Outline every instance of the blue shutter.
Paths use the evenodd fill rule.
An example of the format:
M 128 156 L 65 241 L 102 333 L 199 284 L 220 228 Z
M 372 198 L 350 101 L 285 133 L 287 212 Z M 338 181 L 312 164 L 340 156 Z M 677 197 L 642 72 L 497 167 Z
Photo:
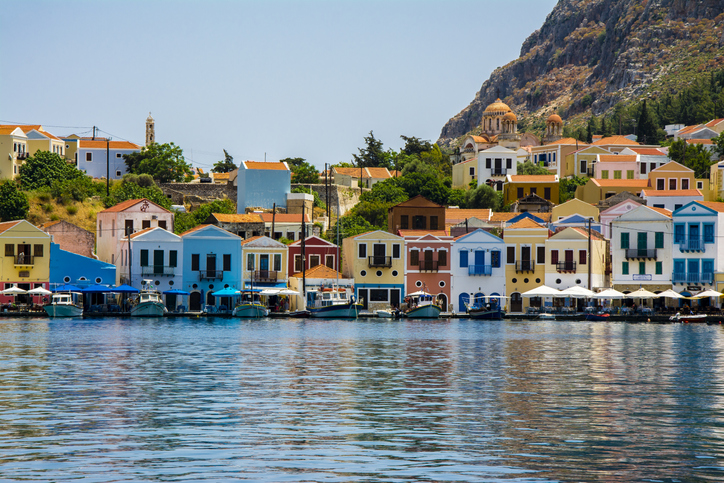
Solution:
M 464 250 L 460 252 L 460 267 L 463 268 L 468 267 L 468 252 Z

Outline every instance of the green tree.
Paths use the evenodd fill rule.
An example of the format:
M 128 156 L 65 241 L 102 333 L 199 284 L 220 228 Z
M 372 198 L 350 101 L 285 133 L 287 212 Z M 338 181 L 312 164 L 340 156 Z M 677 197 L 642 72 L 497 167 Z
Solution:
M 169 209 L 172 203 L 170 199 L 164 195 L 163 191 L 159 187 L 154 184 L 151 186 L 143 186 L 139 185 L 140 176 L 128 175 L 127 173 L 121 181 L 113 184 L 110 191 L 110 195 L 104 198 L 104 206 L 110 207 L 127 200 L 145 198 L 165 208 Z
M 297 186 L 291 189 L 291 193 L 303 193 L 312 194 L 314 199 L 313 204 L 314 207 L 318 207 L 326 210 L 326 203 L 322 201 L 318 193 L 310 188 L 308 189 L 303 186 Z
M 689 145 L 685 140 L 681 139 L 673 142 L 669 148 L 669 155 L 670 159 L 679 163 L 693 170 L 696 178 L 709 178 L 710 172 L 710 167 L 713 163 L 711 160 L 711 153 L 702 145 L 699 144 Z
M 356 167 L 384 167 L 389 169 L 393 169 L 394 163 L 394 155 L 390 152 L 386 152 L 383 147 L 383 143 L 379 140 L 375 138 L 373 133 L 371 130 L 369 135 L 364 138 L 366 146 L 367 147 L 358 149 L 359 155 L 353 154 L 353 157 Z
M 223 149 L 224 155 L 224 160 L 218 162 L 214 164 L 214 168 L 210 171 L 217 173 L 227 173 L 233 171 L 239 167 L 234 163 L 233 158 L 225 149 Z
M 148 174 L 152 176 L 156 182 L 162 183 L 173 182 L 181 182 L 191 179 L 192 171 L 191 167 L 185 160 L 182 149 L 173 143 L 160 144 L 154 143 L 145 147 L 141 151 L 127 154 L 124 157 L 129 172 L 133 174 Z
M 451 189 L 449 192 L 447 203 L 448 206 L 457 206 L 461 208 L 466 208 L 467 204 L 466 197 L 467 191 L 462 189 Z
M 712 139 L 716 147 L 715 150 L 716 154 L 718 155 L 720 159 L 724 156 L 724 132 L 718 136 Z
M 523 162 L 525 163 L 517 162 L 517 175 L 550 175 L 551 173 L 550 171 L 543 167 L 531 162 Z
M 421 140 L 415 137 L 409 137 L 402 135 L 401 137 L 405 142 L 405 146 L 401 149 L 401 154 L 410 155 L 420 155 L 433 149 L 433 145 L 429 141 Z
M 0 181 L 0 221 L 11 221 L 15 220 L 26 219 L 29 211 L 29 203 L 26 195 L 18 189 L 17 184 L 11 180 Z
M 658 127 L 654 122 L 647 106 L 647 100 L 644 98 L 639 116 L 636 131 L 638 139 L 644 144 L 653 144 L 657 142 L 657 135 Z
M 436 171 L 434 166 L 424 162 L 416 156 L 411 156 L 407 158 L 403 168 L 402 169 L 402 175 L 406 176 L 412 173 L 419 173 L 423 174 L 436 175 L 437 171 Z
M 19 180 L 24 190 L 35 190 L 44 187 L 50 187 L 53 181 L 59 180 L 70 181 L 85 177 L 84 173 L 62 159 L 58 154 L 45 151 L 39 151 L 29 158 L 19 167 Z
M 423 173 L 411 173 L 411 174 L 394 179 L 398 186 L 405 190 L 405 191 L 410 198 L 420 195 L 433 202 L 439 204 L 444 205 L 447 201 L 450 191 L 443 181 L 433 174 Z
M 484 208 L 488 208 L 494 211 L 499 211 L 502 205 L 502 194 L 496 191 L 488 185 L 482 184 L 476 188 L 467 192 L 466 195 L 466 208 L 473 209 Z
M 409 199 L 409 197 L 405 190 L 393 178 L 376 183 L 372 186 L 371 190 L 363 193 L 360 197 L 360 201 L 377 201 L 394 205 L 401 203 Z
M 564 178 L 560 180 L 559 185 L 559 191 L 560 189 L 559 198 L 559 202 L 563 203 L 572 199 L 575 197 L 575 192 L 577 187 L 586 184 L 590 179 L 586 177 L 580 177 L 574 176 L 570 178 Z
M 348 213 L 347 215 L 340 217 L 337 221 L 326 233 L 326 238 L 331 241 L 336 241 L 337 233 L 338 229 L 340 239 L 346 238 L 377 229 L 386 229 L 386 227 L 373 226 L 364 218 L 356 214 Z
M 320 184 L 319 172 L 317 168 L 303 158 L 286 158 L 280 161 L 282 162 L 286 162 L 290 168 L 292 173 L 291 180 L 292 183 L 308 184 Z
M 184 213 L 176 213 L 174 220 L 174 233 L 180 234 L 197 226 L 204 223 L 212 213 L 236 214 L 236 205 L 232 200 L 226 199 L 221 200 L 216 200 L 212 202 L 203 204 L 193 211 Z

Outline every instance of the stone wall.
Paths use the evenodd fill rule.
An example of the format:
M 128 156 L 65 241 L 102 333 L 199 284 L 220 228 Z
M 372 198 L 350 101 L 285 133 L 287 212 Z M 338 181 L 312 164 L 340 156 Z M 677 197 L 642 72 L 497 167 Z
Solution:
M 362 190 L 358 187 L 351 187 L 335 185 L 330 185 L 330 208 L 332 216 L 335 217 L 337 206 L 337 199 L 339 201 L 340 216 L 344 215 L 359 202 L 359 198 Z M 317 193 L 322 201 L 326 203 L 326 188 L 324 184 L 292 184 L 292 189 L 298 186 L 303 186 L 308 189 L 310 188 Z M 365 188 L 364 191 L 370 191 Z
M 60 249 L 87 257 L 91 258 L 95 258 L 93 251 L 95 244 L 95 235 L 91 232 L 63 220 L 57 223 L 53 223 L 41 228 L 53 237 L 53 242 L 59 245 Z
M 200 201 L 212 201 L 227 198 L 236 202 L 237 198 L 237 188 L 230 184 L 200 183 L 164 183 L 159 186 L 166 196 L 170 198 L 174 204 L 197 203 Z

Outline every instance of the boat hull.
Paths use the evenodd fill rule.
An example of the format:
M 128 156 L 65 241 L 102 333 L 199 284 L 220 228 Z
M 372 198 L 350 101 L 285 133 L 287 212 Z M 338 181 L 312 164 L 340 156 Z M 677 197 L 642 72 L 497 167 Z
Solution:
M 483 309 L 478 310 L 474 309 L 470 309 L 468 313 L 471 319 L 486 320 L 499 320 L 503 319 L 503 314 L 502 310 L 498 309 L 493 310 Z
M 677 322 L 688 323 L 698 323 L 707 321 L 707 315 L 701 314 L 696 315 L 676 315 L 671 317 L 670 320 Z
M 338 304 L 315 308 L 307 307 L 307 310 L 312 318 L 357 318 L 360 310 L 364 307 L 360 304 L 354 303 L 348 303 L 346 304 Z
M 257 304 L 243 304 L 234 308 L 232 314 L 234 317 L 247 318 L 259 318 L 263 317 L 268 316 L 270 310 L 261 305 Z
M 585 319 L 585 320 L 590 321 L 608 321 L 610 315 L 608 314 L 586 314 Z
M 411 309 L 406 313 L 406 317 L 411 318 L 438 318 L 442 310 L 442 307 L 432 304 L 415 307 Z
M 64 317 L 62 318 L 71 317 L 82 317 L 83 313 L 83 308 L 74 305 L 52 304 L 43 307 L 49 317 Z
M 154 302 L 150 301 L 148 302 L 141 302 L 136 305 L 132 306 L 130 313 L 131 317 L 163 317 L 165 310 L 164 305 L 160 302 Z

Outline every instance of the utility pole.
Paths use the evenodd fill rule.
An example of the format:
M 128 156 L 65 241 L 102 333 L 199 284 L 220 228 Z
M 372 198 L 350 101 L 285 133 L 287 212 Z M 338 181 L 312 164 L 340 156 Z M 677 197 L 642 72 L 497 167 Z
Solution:
M 109 181 L 110 177 L 109 172 L 109 148 L 110 138 L 106 138 L 107 144 L 107 148 L 106 152 L 107 156 L 107 174 L 106 179 L 107 183 L 107 196 L 109 196 Z
M 302 234 L 301 247 L 302 269 L 302 293 L 304 305 L 306 309 L 306 252 L 305 240 L 306 236 L 305 230 L 306 231 L 305 223 L 304 219 L 305 215 L 305 203 L 302 206 Z
M 592 239 L 591 228 L 592 218 L 589 217 L 588 222 L 588 289 L 591 290 L 592 280 L 591 266 L 592 258 L 591 254 L 592 244 Z
M 276 203 L 273 204 L 272 222 L 271 233 L 271 237 L 269 238 L 275 239 L 275 235 L 274 237 L 275 231 L 275 221 L 276 207 Z

